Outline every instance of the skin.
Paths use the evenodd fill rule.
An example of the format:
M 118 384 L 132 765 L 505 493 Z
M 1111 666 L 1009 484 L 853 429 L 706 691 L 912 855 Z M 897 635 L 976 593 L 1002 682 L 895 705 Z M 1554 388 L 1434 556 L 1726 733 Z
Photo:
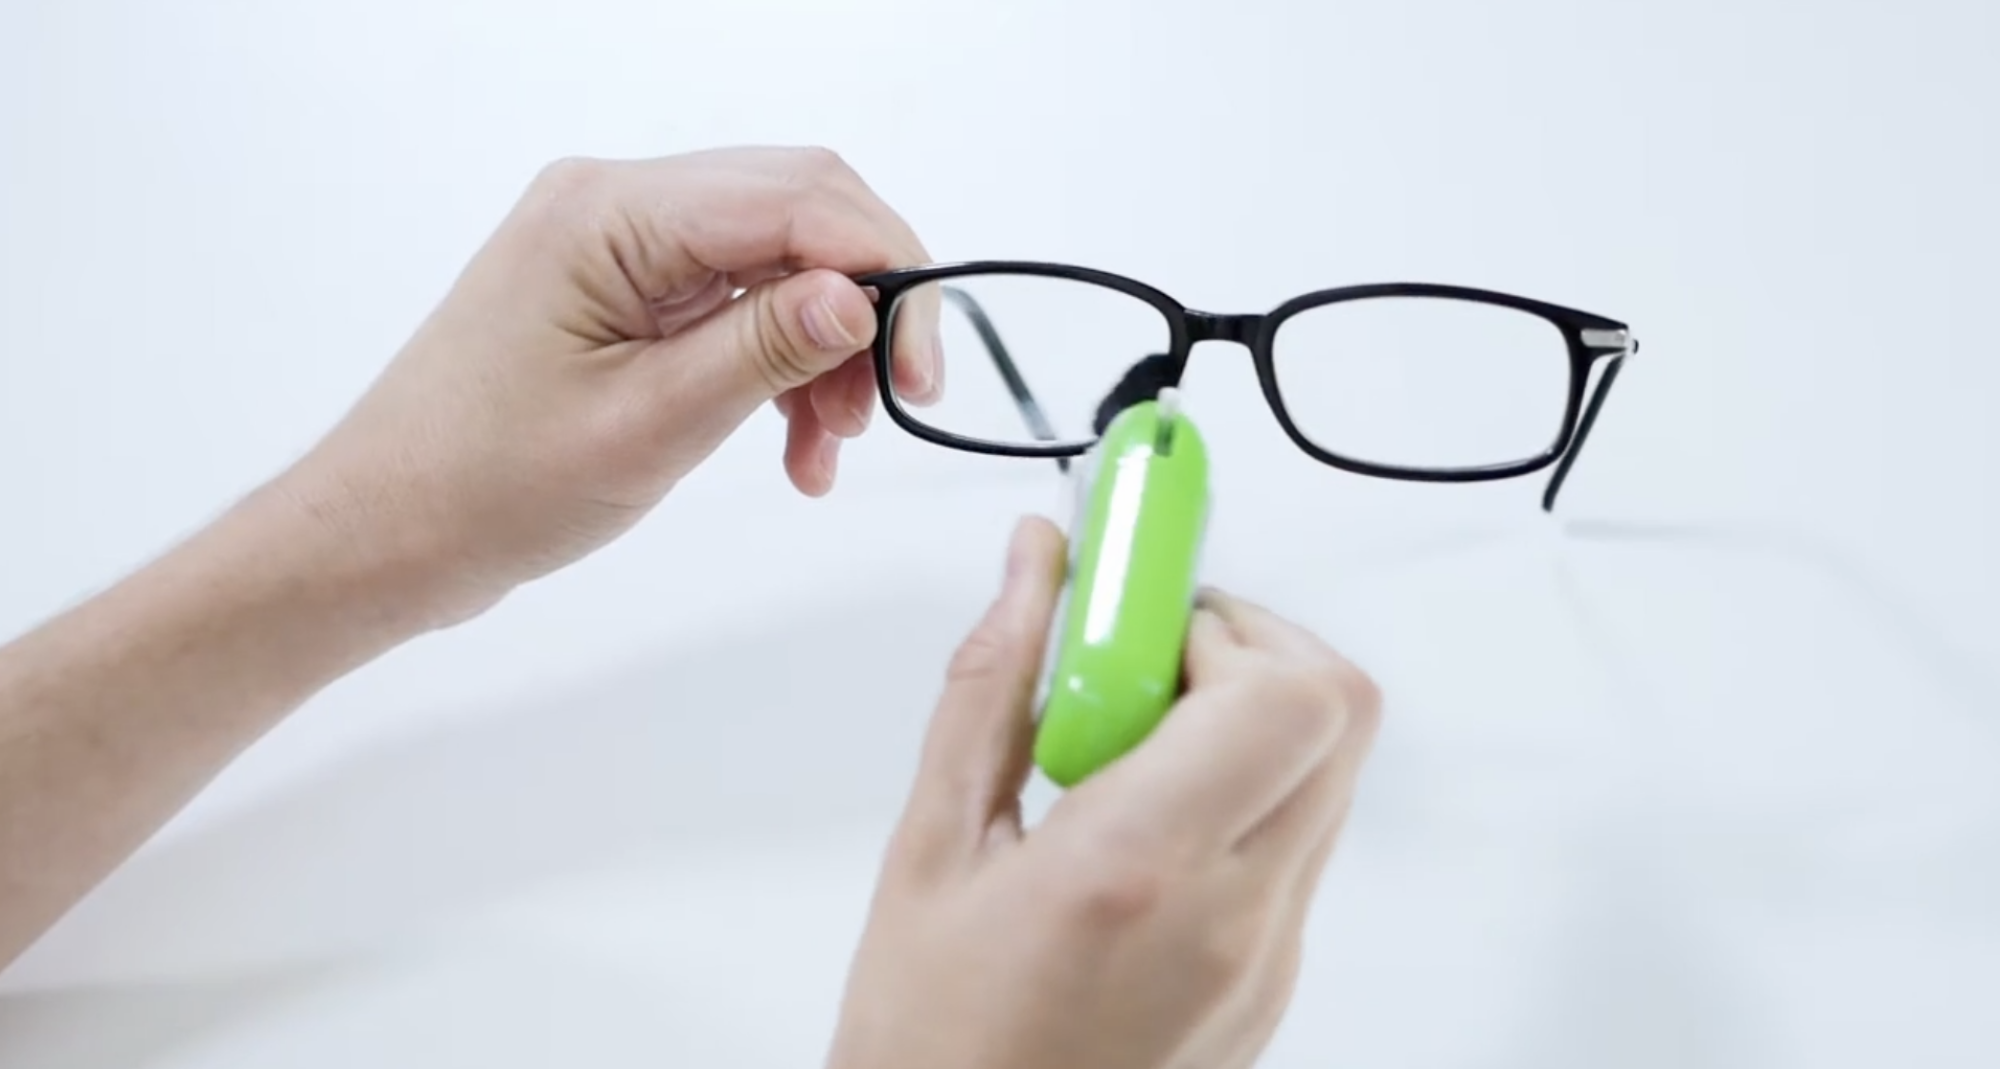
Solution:
M 750 148 L 633 162 L 564 161 L 538 177 L 423 326 L 343 420 L 303 459 L 245 497 L 210 526 L 105 592 L 0 649 L 0 966 L 12 960 L 260 736 L 323 687 L 406 641 L 477 616 L 517 588 L 599 549 L 640 519 L 761 405 L 774 404 L 789 423 L 783 467 L 801 493 L 831 490 L 841 442 L 866 430 L 876 401 L 866 353 L 876 330 L 871 300 L 846 275 L 930 261 L 916 235 L 841 159 L 825 150 Z M 1190 638 L 1187 695 L 1152 740 L 1066 797 L 1032 834 L 1021 827 L 1017 802 L 1029 765 L 1029 698 L 1063 567 L 1061 534 L 1037 519 L 1016 533 L 1003 592 L 951 663 L 908 806 L 892 842 L 829 1062 L 840 1069 L 1038 1069 L 1053 1065 L 1233 1069 L 1255 1060 L 1288 1003 L 1308 902 L 1347 810 L 1380 704 L 1368 679 L 1303 630 L 1228 595 L 1207 594 Z M 914 404 L 934 402 L 943 383 L 933 306 L 917 306 L 898 335 L 893 380 Z
M 1290 1000 L 1311 899 L 1342 827 L 1379 719 L 1379 696 L 1365 675 L 1306 631 L 1247 601 L 1205 590 L 1193 616 L 1186 657 L 1187 693 L 1147 742 L 1065 795 L 1031 833 L 1022 827 L 1019 800 L 1032 759 L 1032 699 L 1065 564 L 1062 536 L 1047 520 L 1029 519 L 1012 540 L 1004 590 L 952 661 L 911 798 L 891 844 L 850 982 L 832 1064 L 837 1069 L 1021 1069 L 1070 1065 L 1107 1069 L 1249 1069 L 1268 1042 Z

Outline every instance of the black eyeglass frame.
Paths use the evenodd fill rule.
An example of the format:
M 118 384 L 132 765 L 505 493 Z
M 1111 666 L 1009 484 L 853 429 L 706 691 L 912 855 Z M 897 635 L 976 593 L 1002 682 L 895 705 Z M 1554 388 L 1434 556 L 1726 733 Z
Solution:
M 1627 324 L 1612 318 L 1525 297 L 1466 286 L 1405 282 L 1364 284 L 1320 290 L 1294 297 L 1266 313 L 1220 314 L 1193 309 L 1153 286 L 1113 273 L 1079 266 L 1031 261 L 969 261 L 902 268 L 854 276 L 856 284 L 874 290 L 878 332 L 871 350 L 879 392 L 891 420 L 916 437 L 945 447 L 986 455 L 1056 459 L 1065 470 L 1069 459 L 1085 453 L 1096 439 L 1038 444 L 997 442 L 960 435 L 928 425 L 909 411 L 897 395 L 892 380 L 892 329 L 899 304 L 918 286 L 980 275 L 1036 276 L 1090 284 L 1129 295 L 1158 309 L 1169 328 L 1169 343 L 1163 370 L 1168 384 L 1179 385 L 1196 342 L 1231 342 L 1250 349 L 1261 392 L 1287 438 L 1316 461 L 1353 474 L 1414 482 L 1465 483 L 1515 478 L 1556 466 L 1541 500 L 1544 511 L 1551 509 L 1627 358 L 1638 353 L 1638 343 Z M 1273 346 L 1279 329 L 1295 315 L 1334 304 L 1387 297 L 1408 297 L 1453 300 L 1506 308 L 1542 318 L 1557 328 L 1569 349 L 1570 377 L 1562 422 L 1548 450 L 1524 460 L 1476 467 L 1422 468 L 1387 465 L 1343 456 L 1313 443 L 1292 419 L 1277 381 Z M 983 308 L 963 289 L 940 285 L 941 292 L 968 316 L 1036 437 L 1055 437 L 1039 404 Z M 1594 390 L 1589 387 L 1591 372 L 1600 361 L 1607 362 Z

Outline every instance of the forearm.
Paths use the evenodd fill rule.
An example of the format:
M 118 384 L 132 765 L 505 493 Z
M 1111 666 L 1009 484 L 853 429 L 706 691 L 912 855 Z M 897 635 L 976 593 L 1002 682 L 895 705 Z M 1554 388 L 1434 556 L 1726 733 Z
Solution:
M 0 650 L 0 967 L 11 961 L 253 741 L 323 686 L 424 629 L 412 586 L 387 557 L 371 556 L 295 500 L 267 489 L 247 500 L 200 534 L 117 586 Z

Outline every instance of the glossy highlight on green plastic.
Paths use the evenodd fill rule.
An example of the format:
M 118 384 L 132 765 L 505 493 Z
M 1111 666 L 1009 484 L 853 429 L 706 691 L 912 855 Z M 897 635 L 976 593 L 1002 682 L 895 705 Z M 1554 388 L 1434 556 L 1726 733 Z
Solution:
M 1195 594 L 1197 561 L 1209 503 L 1209 460 L 1205 443 L 1192 422 L 1170 405 L 1163 420 L 1160 402 L 1150 401 L 1129 407 L 1110 424 L 1096 448 L 1095 475 L 1071 530 L 1072 565 L 1065 607 L 1035 744 L 1035 763 L 1057 786 L 1073 787 L 1131 750 L 1153 731 L 1180 695 L 1184 648 Z

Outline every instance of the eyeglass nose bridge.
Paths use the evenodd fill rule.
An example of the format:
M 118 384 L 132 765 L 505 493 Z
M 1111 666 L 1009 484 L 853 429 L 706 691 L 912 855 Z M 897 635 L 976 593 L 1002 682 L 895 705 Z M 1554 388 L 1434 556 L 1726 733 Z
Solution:
M 1264 316 L 1256 314 L 1219 314 L 1190 309 L 1185 312 L 1184 319 L 1190 344 L 1214 341 L 1229 342 L 1250 347 L 1262 325 Z

